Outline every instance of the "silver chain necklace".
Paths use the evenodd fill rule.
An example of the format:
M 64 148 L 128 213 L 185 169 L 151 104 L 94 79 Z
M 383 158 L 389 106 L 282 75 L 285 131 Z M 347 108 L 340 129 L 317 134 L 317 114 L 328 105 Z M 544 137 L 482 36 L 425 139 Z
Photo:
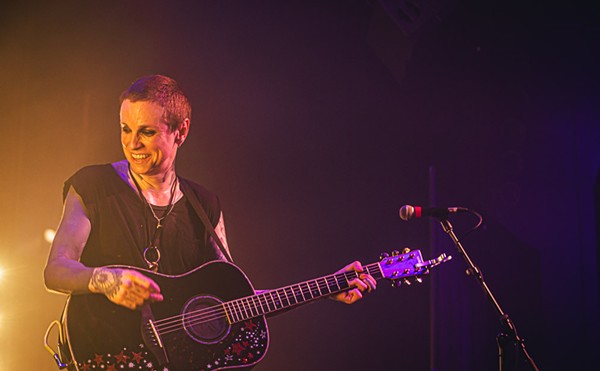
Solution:
M 145 197 L 128 164 L 128 168 L 129 174 L 135 185 L 141 197 L 150 210 L 154 219 L 157 221 L 157 225 L 153 235 L 152 240 L 143 252 L 143 257 L 149 268 L 154 271 L 158 271 L 158 262 L 160 261 L 161 255 L 157 245 L 161 229 L 164 226 L 160 223 L 170 214 L 174 207 L 175 194 L 177 188 L 178 180 L 177 176 L 175 176 L 171 185 L 171 193 L 169 202 L 169 206 L 160 219 L 156 214 L 152 206 Z M 155 257 L 148 257 L 152 254 Z

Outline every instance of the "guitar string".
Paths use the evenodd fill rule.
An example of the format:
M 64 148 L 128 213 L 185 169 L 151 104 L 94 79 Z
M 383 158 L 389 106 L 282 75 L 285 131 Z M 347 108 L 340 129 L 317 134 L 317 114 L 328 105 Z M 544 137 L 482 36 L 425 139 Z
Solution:
M 301 301 L 295 298 L 306 293 L 309 299 L 314 299 L 312 292 L 315 288 L 321 293 L 325 289 L 330 290 L 326 294 L 334 293 L 328 288 L 334 284 L 339 287 L 338 281 L 335 281 L 343 276 L 346 280 L 356 278 L 355 272 L 345 272 L 340 274 L 319 278 L 315 280 L 311 280 L 298 284 L 288 286 L 257 295 L 237 299 L 229 302 L 233 308 L 233 312 L 239 317 L 248 316 L 249 311 L 251 316 L 255 316 L 254 312 L 259 313 L 254 297 L 263 311 L 260 315 L 264 314 L 263 304 L 267 306 L 268 311 L 271 311 L 270 305 L 275 308 L 273 311 L 280 309 L 280 307 L 294 305 Z M 180 324 L 180 319 L 185 316 L 189 318 L 192 318 L 204 315 L 207 316 L 211 310 L 215 313 L 224 312 L 223 304 L 190 312 L 156 321 L 154 326 L 169 326 L 168 321 L 174 320 L 172 323 Z M 293 299 L 295 303 L 291 305 L 291 301 L 286 290 L 291 291 L 294 295 Z M 280 295 L 279 290 L 286 300 L 273 298 L 274 294 Z M 368 273 L 372 268 L 377 267 L 377 263 L 365 267 Z M 316 282 L 317 285 L 310 286 L 309 282 Z M 261 296 L 265 300 L 261 301 Z M 307 301 L 304 297 L 302 301 Z M 190 313 L 195 314 L 190 317 Z M 378 270 L 372 274 L 378 273 Z M 323 294 L 315 296 L 320 297 Z
M 186 327 L 193 326 L 222 318 L 227 317 L 226 312 L 222 305 L 217 305 L 204 310 L 192 311 L 193 315 L 189 317 L 194 319 L 194 321 L 188 320 L 187 316 L 183 315 L 187 319 L 184 321 L 178 321 L 172 322 L 170 326 L 163 324 L 160 330 L 157 325 L 157 330 L 162 335 L 183 329 Z M 255 304 L 253 311 L 250 299 L 257 296 L 251 296 L 234 300 L 234 302 L 243 302 L 238 307 L 233 309 L 238 313 L 238 318 L 233 322 L 236 323 L 265 314 L 261 303 L 261 309 L 264 313 L 260 313 Z M 282 299 L 276 303 L 276 298 L 271 301 L 265 301 L 269 311 L 271 311 L 268 305 L 270 304 L 277 310 L 296 305 L 303 302 L 297 300 L 292 304 L 290 300 L 287 300 L 287 306 Z M 198 314 L 198 312 L 213 310 L 212 313 L 206 313 Z M 275 290 L 266 293 L 257 295 L 258 296 L 272 294 Z M 319 294 L 308 299 L 310 300 L 320 298 Z M 309 287 L 308 293 L 312 293 Z M 333 293 L 338 291 L 331 291 L 328 293 Z M 249 304 L 243 303 L 244 300 Z M 279 303 L 279 308 L 276 304 Z M 211 309 L 218 308 L 214 310 Z M 343 289 L 338 290 L 342 291 Z
M 306 284 L 310 282 L 322 280 L 325 278 L 331 279 L 335 279 L 335 276 L 326 276 L 328 277 L 323 277 L 313 280 L 306 281 L 298 284 L 287 286 L 286 287 L 259 294 L 233 300 L 232 302 L 239 301 L 250 298 L 255 296 L 259 296 L 273 293 L 277 291 L 282 290 L 296 286 L 301 287 L 302 293 L 306 292 L 310 292 L 310 287 L 308 291 L 303 291 L 306 289 L 300 286 Z M 182 317 L 185 315 L 181 314 L 176 316 L 166 318 L 153 322 L 156 324 L 162 324 L 166 321 L 173 319 L 177 319 L 177 317 Z M 343 278 L 348 279 L 348 275 L 352 276 L 353 272 L 346 272 L 335 275 Z M 320 282 L 319 287 L 325 287 Z M 295 290 L 294 293 L 298 293 Z M 353 279 L 354 277 L 350 277 Z M 273 302 L 268 302 L 271 303 Z M 201 311 L 203 310 L 198 310 Z
M 328 294 L 341 291 L 344 289 L 339 286 L 339 278 L 346 279 L 348 285 L 348 281 L 357 277 L 356 272 L 345 272 L 340 274 L 324 277 L 314 280 L 306 281 L 299 284 L 288 286 L 257 295 L 242 298 L 230 301 L 229 310 L 232 317 L 234 317 L 234 323 L 243 320 L 262 315 L 267 312 L 274 311 L 288 307 L 323 296 L 322 292 L 324 291 Z M 185 325 L 196 325 L 201 323 L 208 322 L 227 316 L 226 312 L 228 309 L 225 302 L 214 306 L 163 319 L 155 322 L 156 329 L 163 334 L 178 330 L 184 327 L 182 319 L 185 317 Z M 367 272 L 378 265 L 377 263 L 365 266 Z M 340 289 L 336 291 L 329 288 L 335 285 Z M 316 288 L 320 295 L 312 295 Z M 290 298 L 288 292 L 290 292 L 294 295 Z M 268 307 L 266 312 L 264 306 Z M 302 296 L 302 300 L 297 299 Z M 271 311 L 271 307 L 276 308 Z M 312 287 L 309 283 L 313 283 Z M 305 299 L 308 295 L 309 299 Z
M 250 304 L 240 303 L 244 301 L 248 302 L 254 297 L 259 297 L 258 301 L 261 306 L 264 303 L 269 311 L 271 310 L 270 306 L 278 309 L 276 302 L 282 304 L 283 300 L 278 301 L 272 296 L 278 292 L 289 288 L 294 294 L 294 298 L 302 295 L 303 298 L 307 296 L 312 295 L 312 291 L 309 282 L 321 280 L 322 281 L 325 277 L 308 281 L 278 289 L 255 295 L 237 299 L 230 301 L 234 311 L 238 312 L 238 317 L 243 315 L 242 311 L 248 312 L 252 312 Z M 207 316 L 213 314 L 217 314 L 224 311 L 223 307 L 225 303 L 179 315 L 159 320 L 154 322 L 157 327 L 162 329 L 169 324 L 168 322 L 174 323 L 179 325 L 181 317 L 194 318 L 200 316 Z M 353 272 L 345 272 L 336 276 L 343 276 L 348 281 L 348 274 L 352 275 Z M 324 289 L 328 285 L 325 283 L 319 283 L 319 287 Z M 329 275 L 328 280 L 335 280 L 335 277 Z M 261 295 L 265 300 L 260 299 Z M 286 302 L 290 303 L 289 298 Z M 192 312 L 192 316 L 188 315 Z
M 235 300 L 242 303 L 233 310 L 238 312 L 238 318 L 235 319 L 234 323 L 238 323 L 244 320 L 260 316 L 265 314 L 265 312 L 260 299 L 255 299 L 259 301 L 261 313 L 253 299 L 259 296 L 252 296 Z M 213 317 L 203 316 L 189 316 L 192 317 L 199 317 L 193 322 L 187 320 L 185 324 L 179 321 L 178 321 L 169 327 L 165 326 L 159 331 L 161 335 L 176 331 L 179 331 L 188 327 L 212 321 L 217 319 L 226 317 L 225 309 L 221 305 L 220 308 L 212 313 Z M 269 312 L 271 310 L 268 304 L 271 303 L 276 309 L 274 311 L 290 307 L 302 303 L 302 301 L 296 300 L 296 293 L 294 297 L 295 302 L 293 303 L 286 297 L 288 304 L 286 304 L 281 298 L 279 302 L 272 301 L 268 303 L 265 301 Z M 337 282 L 335 284 L 339 288 L 333 291 L 329 290 L 329 286 L 324 286 L 330 291 L 326 294 L 330 294 L 342 291 L 347 287 L 341 288 Z M 382 272 L 378 270 L 372 274 L 374 274 L 379 277 L 377 279 L 383 278 Z M 323 295 L 324 294 L 311 296 L 309 300 L 317 299 Z M 308 293 L 312 294 L 313 288 L 309 288 Z M 331 276 L 326 279 L 330 280 L 336 276 Z M 345 272 L 344 275 L 347 275 L 353 272 Z M 275 290 L 268 293 L 272 295 Z M 371 266 L 366 270 L 368 271 L 372 268 Z M 290 287 L 288 287 L 277 290 L 282 290 Z M 324 279 L 326 277 L 323 277 L 318 280 Z M 211 309 L 219 306 L 213 306 Z M 287 295 L 285 291 L 283 295 Z M 278 302 L 280 307 L 277 306 Z M 254 311 L 252 308 L 254 305 Z

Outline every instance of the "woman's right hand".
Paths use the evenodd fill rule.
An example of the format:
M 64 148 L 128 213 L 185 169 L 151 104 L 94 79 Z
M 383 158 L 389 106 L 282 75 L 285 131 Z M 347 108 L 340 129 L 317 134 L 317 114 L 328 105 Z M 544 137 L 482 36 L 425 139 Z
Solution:
M 118 268 L 102 267 L 94 269 L 88 285 L 89 290 L 94 293 L 100 293 L 105 295 L 108 299 L 114 303 L 128 308 L 134 310 L 149 302 L 163 301 L 163 297 L 158 286 L 153 280 L 134 270 Z

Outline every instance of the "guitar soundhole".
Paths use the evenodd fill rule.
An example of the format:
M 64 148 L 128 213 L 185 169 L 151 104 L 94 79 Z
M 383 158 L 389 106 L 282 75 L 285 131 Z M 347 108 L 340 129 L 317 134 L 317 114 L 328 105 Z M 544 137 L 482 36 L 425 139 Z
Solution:
M 186 333 L 197 342 L 204 344 L 213 344 L 219 342 L 228 335 L 231 328 L 224 313 L 221 301 L 216 298 L 208 296 L 198 296 L 189 300 L 184 307 L 183 312 L 183 322 Z

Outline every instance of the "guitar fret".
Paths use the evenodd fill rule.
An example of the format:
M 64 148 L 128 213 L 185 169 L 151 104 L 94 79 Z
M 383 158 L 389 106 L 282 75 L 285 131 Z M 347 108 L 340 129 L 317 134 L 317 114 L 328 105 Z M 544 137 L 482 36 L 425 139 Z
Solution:
M 249 301 L 249 298 L 245 298 L 246 304 L 243 306 L 249 310 L 247 311 L 251 314 L 246 318 L 250 318 L 254 317 L 254 313 L 252 312 L 252 308 Z
M 269 305 L 270 311 L 274 311 L 277 309 L 273 301 L 272 293 L 269 291 L 268 291 L 265 298 L 266 298 L 267 303 L 268 307 Z M 273 309 L 270 308 L 272 307 Z
M 267 312 L 272 312 L 273 310 L 271 308 L 269 301 L 268 292 L 264 292 L 262 296 L 263 301 L 267 308 Z
M 268 313 L 272 311 L 270 306 L 269 303 L 268 296 L 268 292 L 264 292 L 261 296 L 262 300 L 263 298 L 264 305 L 266 305 Z
M 239 320 L 239 315 L 235 306 L 235 302 L 230 302 L 229 304 L 231 308 L 232 318 L 233 316 L 234 322 L 238 322 Z
M 302 284 L 297 284 L 296 286 L 298 287 L 301 297 L 302 295 L 302 300 L 303 302 L 307 300 L 306 299 L 302 288 Z
M 332 275 L 333 281 L 334 283 L 336 288 L 336 292 L 342 291 L 341 290 L 341 288 L 338 281 L 337 277 L 334 275 L 333 277 Z
M 345 281 L 344 288 L 345 289 L 349 287 L 350 286 L 348 276 L 349 272 L 347 272 L 343 274 L 343 277 Z
M 272 300 L 273 305 L 276 310 L 280 308 L 279 307 L 277 304 L 277 300 L 275 296 L 274 295 L 273 291 L 270 291 L 270 295 Z
M 222 303 L 221 306 L 224 314 L 228 323 L 231 324 L 231 319 L 228 312 L 226 308 L 226 303 Z
M 238 299 L 237 302 L 238 302 L 241 309 L 241 313 L 242 319 L 243 320 L 247 319 L 248 317 L 247 311 L 243 301 L 243 299 Z
M 255 298 L 257 297 L 253 296 L 249 298 L 250 302 L 250 303 L 256 314 L 256 316 L 263 314 L 261 313 L 260 313 L 259 309 L 256 305 Z
M 339 287 L 337 287 L 337 284 L 334 276 L 329 276 L 326 281 L 327 286 L 329 291 L 329 293 L 336 292 L 339 290 Z
M 279 293 L 279 290 L 275 290 L 276 296 L 277 294 L 278 300 L 279 302 L 281 307 L 283 308 L 284 306 L 284 304 Z
M 323 296 L 327 294 L 328 292 L 325 291 L 326 287 L 323 287 L 323 285 L 322 278 L 320 278 L 315 280 L 315 285 L 316 283 L 319 292 L 319 296 Z
M 227 303 L 223 303 L 223 307 L 224 307 L 227 318 L 229 323 L 231 324 L 234 322 L 234 318 L 233 317 L 230 309 L 229 308 L 230 303 L 226 302 Z
M 263 313 L 270 312 L 270 309 L 267 302 L 266 298 L 265 293 L 261 293 L 263 294 L 259 295 L 259 301 L 261 305 L 261 308 L 263 308 Z M 264 306 L 262 305 L 266 305 L 267 309 L 266 311 L 264 310 Z
M 291 304 L 289 305 L 293 305 L 297 304 L 297 301 L 294 295 L 292 288 L 288 286 L 289 287 L 284 288 L 284 291 L 288 300 L 288 302 Z M 292 304 L 290 300 L 290 294 L 288 294 L 287 290 L 290 290 L 291 294 L 291 298 L 294 299 L 294 303 Z
M 290 303 L 285 293 L 285 288 L 281 288 L 283 289 L 278 289 L 278 295 L 280 295 L 283 307 L 289 307 L 290 305 Z
M 302 302 L 306 301 L 305 300 L 302 294 L 301 290 L 299 291 L 300 288 L 299 285 L 292 285 L 291 288 L 294 295 L 294 297 L 297 303 Z
M 273 300 L 273 293 L 271 291 L 267 292 L 268 296 L 267 297 L 268 303 L 273 307 L 273 311 L 277 310 L 277 305 L 275 305 L 275 300 Z
M 289 298 L 288 294 L 286 290 L 287 287 L 283 287 L 282 289 L 281 287 L 282 294 L 285 299 L 286 303 L 287 301 L 286 307 L 292 306 L 292 304 Z
M 243 307 L 242 306 L 239 299 L 235 301 L 236 306 L 238 313 L 239 319 L 242 320 L 244 319 Z
M 339 279 L 339 275 L 335 275 L 333 276 L 337 287 L 338 291 L 341 291 L 342 289 L 341 285 L 340 287 Z
M 235 311 L 237 319 L 238 322 L 242 320 L 242 314 L 240 310 L 239 303 L 237 300 L 233 302 L 235 309 Z
M 231 302 L 228 302 L 226 306 L 228 307 L 228 311 L 230 314 L 230 316 L 233 324 L 234 322 L 235 324 L 236 320 L 235 313 L 233 309 L 232 304 Z
M 309 300 L 313 298 L 309 283 L 308 282 L 304 282 L 305 286 L 306 284 L 306 289 L 307 289 L 305 292 L 303 288 L 303 292 L 307 294 L 308 297 L 309 295 Z
M 256 295 L 252 297 L 252 301 L 255 309 L 259 316 L 260 315 L 264 314 L 264 311 L 261 312 L 262 308 L 261 308 L 258 306 L 257 306 L 256 302 L 258 299 Z
M 245 298 L 248 308 L 248 309 L 250 313 L 250 318 L 255 317 L 257 315 L 255 311 L 253 311 L 253 306 L 251 302 L 251 297 L 246 297 L 248 298 Z
M 310 281 L 308 284 L 309 288 L 312 298 L 315 298 L 319 296 L 317 290 L 315 290 L 315 285 L 314 281 Z
M 241 299 L 236 300 L 240 309 L 240 312 L 241 320 L 243 320 L 247 319 L 247 315 L 245 306 L 243 302 L 243 298 Z
M 316 286 L 319 293 L 319 296 L 323 296 L 322 292 L 320 288 L 320 285 L 318 279 L 313 281 Z
M 368 266 L 369 267 L 369 271 L 370 273 L 376 280 L 384 278 L 383 272 L 379 263 L 375 263 Z
M 324 277 L 320 279 L 323 281 L 321 282 L 323 282 L 325 294 L 330 294 L 331 292 L 331 291 L 328 284 L 327 279 L 328 278 Z

